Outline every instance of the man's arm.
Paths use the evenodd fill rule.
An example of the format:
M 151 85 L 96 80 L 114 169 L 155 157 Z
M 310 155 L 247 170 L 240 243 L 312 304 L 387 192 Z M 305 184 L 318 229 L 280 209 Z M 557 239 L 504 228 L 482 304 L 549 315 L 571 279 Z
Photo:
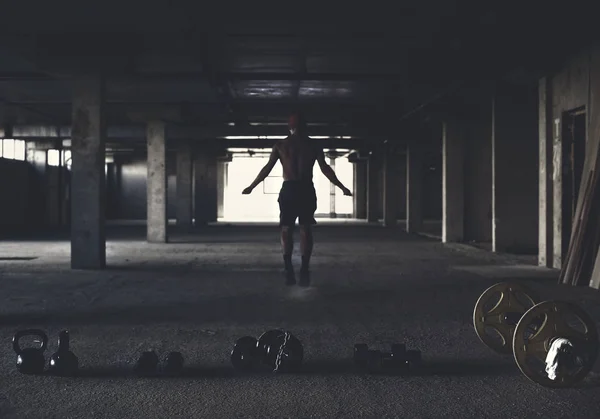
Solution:
M 344 195 L 351 196 L 350 190 L 343 185 L 339 180 L 336 175 L 333 169 L 326 163 L 324 154 L 322 149 L 319 149 L 317 153 L 317 161 L 322 172 L 332 183 L 338 187 L 343 191 L 344 191 Z
M 267 163 L 261 170 L 254 181 L 252 182 L 250 186 L 244 189 L 243 194 L 248 194 L 269 175 L 275 165 L 279 159 L 279 153 L 277 147 L 278 146 L 274 146 L 270 155 L 269 159 Z

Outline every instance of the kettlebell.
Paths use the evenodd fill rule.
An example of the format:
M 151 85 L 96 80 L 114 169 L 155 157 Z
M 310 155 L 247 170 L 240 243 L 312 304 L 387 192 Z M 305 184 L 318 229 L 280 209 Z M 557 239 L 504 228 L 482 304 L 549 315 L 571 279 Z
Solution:
M 42 330 L 36 329 L 19 330 L 13 337 L 13 348 L 17 355 L 16 365 L 19 372 L 26 374 L 40 374 L 44 371 L 45 363 L 44 352 L 46 349 L 48 341 L 48 337 Z M 41 338 L 41 346 L 38 348 L 32 347 L 22 349 L 19 344 L 19 340 L 26 336 L 36 336 Z
M 49 370 L 51 374 L 62 376 L 74 376 L 78 369 L 78 359 L 73 352 L 70 351 L 70 342 L 69 333 L 66 329 L 59 333 L 58 344 L 58 350 L 51 357 L 49 361 Z

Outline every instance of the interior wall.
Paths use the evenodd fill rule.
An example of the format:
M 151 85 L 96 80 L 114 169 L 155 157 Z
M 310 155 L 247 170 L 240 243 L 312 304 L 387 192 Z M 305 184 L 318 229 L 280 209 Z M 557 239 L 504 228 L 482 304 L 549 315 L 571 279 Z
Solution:
M 119 178 L 120 188 L 115 192 L 116 182 L 111 187 L 107 181 L 107 197 L 110 196 L 111 200 L 112 209 L 106 212 L 111 215 L 111 219 L 128 220 L 146 220 L 147 214 L 147 161 L 146 157 L 138 156 L 122 162 L 116 163 L 116 171 L 115 176 Z M 167 217 L 173 220 L 176 216 L 176 184 L 175 161 L 174 156 L 169 153 L 167 156 Z

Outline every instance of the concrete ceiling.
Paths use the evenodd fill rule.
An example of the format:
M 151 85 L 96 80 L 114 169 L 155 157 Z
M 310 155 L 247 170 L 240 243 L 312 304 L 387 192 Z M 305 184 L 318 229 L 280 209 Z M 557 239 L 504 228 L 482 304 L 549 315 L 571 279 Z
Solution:
M 374 138 L 387 135 L 406 114 L 446 95 L 455 97 L 457 88 L 483 85 L 519 67 L 534 80 L 540 70 L 572 47 L 564 36 L 553 35 L 549 30 L 559 15 L 551 11 L 502 9 L 475 2 L 423 1 L 395 2 L 392 8 L 355 9 L 351 6 L 329 11 L 294 10 L 296 17 L 282 5 L 280 10 L 259 10 L 255 7 L 225 9 L 221 3 L 209 9 L 182 2 L 125 4 L 110 8 L 110 2 L 65 2 L 39 2 L 34 8 L 25 1 L 3 6 L 0 33 L 0 117 L 4 124 L 70 125 L 71 79 L 81 72 L 100 71 L 106 76 L 107 121 L 112 125 L 138 124 L 146 115 L 160 115 L 171 124 L 184 126 L 195 137 L 251 133 L 249 122 L 282 122 L 291 110 L 304 109 L 310 121 L 329 123 L 333 135 L 353 135 Z

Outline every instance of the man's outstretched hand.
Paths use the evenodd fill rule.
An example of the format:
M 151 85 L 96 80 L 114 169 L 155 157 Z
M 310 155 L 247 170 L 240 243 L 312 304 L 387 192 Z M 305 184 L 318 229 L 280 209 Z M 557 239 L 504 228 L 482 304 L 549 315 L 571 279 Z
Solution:
M 252 187 L 249 187 L 245 188 L 242 192 L 242 194 L 246 195 L 251 193 L 253 189 Z
M 347 188 L 343 188 L 343 194 L 346 196 L 352 196 L 352 195 L 351 191 Z

